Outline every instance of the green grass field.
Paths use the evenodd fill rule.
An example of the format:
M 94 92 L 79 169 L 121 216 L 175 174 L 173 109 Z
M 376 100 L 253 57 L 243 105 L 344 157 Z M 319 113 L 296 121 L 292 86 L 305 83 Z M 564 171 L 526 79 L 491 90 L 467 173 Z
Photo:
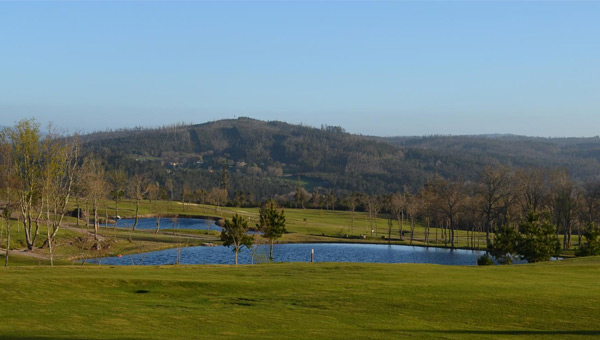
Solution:
M 0 269 L 0 339 L 11 339 L 250 339 L 396 339 L 400 338 L 435 339 L 580 339 L 600 337 L 600 257 L 528 265 L 468 267 L 410 264 L 306 264 L 294 263 L 238 266 L 169 266 L 153 267 L 61 266 L 52 268 L 47 266 L 12 267 Z

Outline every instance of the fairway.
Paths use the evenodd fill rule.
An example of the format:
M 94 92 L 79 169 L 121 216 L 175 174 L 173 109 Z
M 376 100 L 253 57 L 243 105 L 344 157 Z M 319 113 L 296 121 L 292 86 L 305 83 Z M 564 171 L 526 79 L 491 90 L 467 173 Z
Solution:
M 436 339 L 576 339 L 600 337 L 600 285 L 600 257 L 528 265 L 465 267 L 413 264 L 342 264 L 334 263 L 308 264 L 292 263 L 242 266 L 172 266 L 150 267 L 64 266 L 56 267 L 38 266 L 1 268 L 0 273 L 0 316 L 0 338 L 5 339 L 235 339 L 262 339 L 301 338 L 306 339 L 395 339 L 399 338 Z

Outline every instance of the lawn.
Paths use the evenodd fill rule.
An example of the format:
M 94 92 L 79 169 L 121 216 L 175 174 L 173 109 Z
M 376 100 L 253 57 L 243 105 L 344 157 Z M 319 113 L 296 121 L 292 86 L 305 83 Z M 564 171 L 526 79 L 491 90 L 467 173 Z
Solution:
M 381 339 L 413 338 L 424 339 L 575 339 L 600 337 L 600 284 L 600 257 L 528 265 L 467 267 L 414 264 L 374 264 L 330 263 L 308 264 L 292 263 L 238 266 L 171 266 L 151 267 L 61 266 L 52 268 L 47 266 L 12 267 L 0 269 L 0 316 L 0 338 L 9 339 L 240 339 L 351 339 L 358 338 Z

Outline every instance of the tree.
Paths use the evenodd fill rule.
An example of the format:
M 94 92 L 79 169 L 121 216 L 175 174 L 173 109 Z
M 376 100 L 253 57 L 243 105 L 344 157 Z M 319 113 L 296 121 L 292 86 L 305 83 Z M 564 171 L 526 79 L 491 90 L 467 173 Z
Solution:
M 10 150 L 12 165 L 15 177 L 15 190 L 24 231 L 26 245 L 28 250 L 32 250 L 37 239 L 39 231 L 39 222 L 42 215 L 42 211 L 41 207 L 43 195 L 42 196 L 44 165 L 44 149 L 38 123 L 33 120 L 21 120 L 14 128 L 6 130 L 4 134 Z
M 285 225 L 286 221 L 283 210 L 278 208 L 274 201 L 268 201 L 261 207 L 259 215 L 259 224 L 256 225 L 259 230 L 263 233 L 263 237 L 269 240 L 270 248 L 269 259 L 273 262 L 273 246 L 274 240 L 279 239 L 286 231 Z
M 347 201 L 348 205 L 350 209 L 351 215 L 351 234 L 353 233 L 354 221 L 354 215 L 356 207 L 359 201 L 359 195 L 355 192 L 353 192 L 348 196 Z
M 545 178 L 549 177 L 546 170 L 529 168 L 518 171 L 516 177 L 519 184 L 519 190 L 520 194 L 519 199 L 523 214 L 526 215 L 531 211 L 534 213 L 538 213 L 545 205 L 548 198 L 548 184 Z
M 454 182 L 440 181 L 436 188 L 437 197 L 439 204 L 439 208 L 444 216 L 447 218 L 449 224 L 451 235 L 451 248 L 455 249 L 455 230 L 459 213 L 466 195 L 465 194 L 463 182 Z
M 10 219 L 13 212 L 17 207 L 17 199 L 15 189 L 16 183 L 15 170 L 13 166 L 12 159 L 11 147 L 5 137 L 6 137 L 7 130 L 3 130 L 0 134 L 0 204 L 2 204 L 2 214 L 6 227 L 7 232 L 6 241 L 5 266 L 8 266 L 9 257 L 11 232 L 10 227 Z
M 161 218 L 163 212 L 163 208 L 162 203 L 160 200 L 160 188 L 158 183 L 154 184 L 150 184 L 150 188 L 148 192 L 149 197 L 152 202 L 153 200 L 152 207 L 155 214 L 156 224 L 156 228 L 155 233 L 158 234 L 160 230 L 160 226 Z
M 50 264 L 53 265 L 53 254 L 55 239 L 65 215 L 75 184 L 76 178 L 80 175 L 79 158 L 79 144 L 76 136 L 68 140 L 61 138 L 50 128 L 45 138 L 45 157 L 44 176 L 43 193 L 44 197 L 47 229 L 47 238 L 45 244 L 49 246 Z
M 214 188 L 213 187 L 208 195 L 211 202 L 211 203 L 215 205 L 215 211 L 217 211 L 219 207 L 225 203 L 228 197 L 228 193 L 226 189 L 215 187 Z
M 221 232 L 220 236 L 224 246 L 233 246 L 233 250 L 235 253 L 235 265 L 238 265 L 238 255 L 242 247 L 251 248 L 255 237 L 246 234 L 249 228 L 247 220 L 243 217 L 237 214 L 235 214 L 231 220 L 226 219 Z
M 381 208 L 381 203 L 378 197 L 374 195 L 370 195 L 365 197 L 365 204 L 367 209 L 370 225 L 371 232 L 371 236 L 373 236 L 374 228 L 375 226 L 376 228 L 376 221 L 377 215 L 379 211 Z
M 108 177 L 108 182 L 110 183 L 111 187 L 110 195 L 115 203 L 115 218 L 119 218 L 119 203 L 125 196 L 128 179 L 123 169 L 117 169 L 109 172 Z
M 137 175 L 132 176 L 127 189 L 128 193 L 131 198 L 135 199 L 136 203 L 135 216 L 135 221 L 132 229 L 134 232 L 138 224 L 139 218 L 139 203 L 143 198 L 143 197 L 148 191 L 149 180 L 145 175 L 139 174 L 135 174 Z
M 298 177 L 296 189 L 294 200 L 295 199 L 296 208 L 303 207 L 301 208 L 305 209 L 305 205 L 304 205 L 309 195 L 307 191 L 301 186 L 300 176 L 298 176 Z
M 600 255 L 600 229 L 593 224 L 590 224 L 586 229 L 583 235 L 586 241 L 585 243 L 581 245 L 575 253 L 576 256 L 593 256 Z
M 393 194 L 390 201 L 391 209 L 399 225 L 399 234 L 400 240 L 403 240 L 404 213 L 406 206 L 407 200 L 405 194 L 400 192 Z
M 505 184 L 507 180 L 506 174 L 508 169 L 487 166 L 481 174 L 481 178 L 478 193 L 482 199 L 480 200 L 482 213 L 484 214 L 484 227 L 485 227 L 487 246 L 491 244 L 490 236 L 491 226 L 492 222 L 502 200 L 502 188 Z
M 521 257 L 531 263 L 543 261 L 548 261 L 551 257 L 559 252 L 560 246 L 558 239 L 555 233 L 556 227 L 551 224 L 546 217 L 542 217 L 538 214 L 531 211 L 527 216 L 525 220 L 523 220 L 519 226 L 519 235 L 516 248 L 517 252 Z
M 105 179 L 105 170 L 100 161 L 100 160 L 92 155 L 85 159 L 82 169 L 83 176 L 85 179 L 85 190 L 87 199 L 91 202 L 94 216 L 94 238 L 96 242 L 96 248 L 100 251 L 101 244 L 98 237 L 99 223 L 98 211 L 100 200 L 106 197 L 107 191 L 107 187 Z
M 513 258 L 517 255 L 517 243 L 519 239 L 519 234 L 517 230 L 513 227 L 509 225 L 503 225 L 498 231 L 495 235 L 495 239 L 490 245 L 488 249 L 490 254 L 501 264 L 510 264 L 513 262 Z
M 421 197 L 412 195 L 409 194 L 406 206 L 406 211 L 410 219 L 411 226 L 410 229 L 410 244 L 412 245 L 414 237 L 414 231 L 416 226 L 415 221 L 416 217 L 420 212 L 422 208 Z
M 579 201 L 577 192 L 576 192 L 574 184 L 567 173 L 563 171 L 553 173 L 552 190 L 550 204 L 553 220 L 557 227 L 556 231 L 558 236 L 558 234 L 561 230 L 563 234 L 563 249 L 567 249 L 570 248 L 572 230 L 575 217 L 578 211 Z
M 222 172 L 221 185 L 221 189 L 225 190 L 226 194 L 228 191 L 229 187 L 229 183 L 230 179 L 226 165 L 224 165 Z
M 75 137 L 68 139 L 59 137 L 51 126 L 43 139 L 40 132 L 39 125 L 35 120 L 23 120 L 16 124 L 14 128 L 7 128 L 2 131 L 2 159 L 3 175 L 8 186 L 4 185 L 4 190 L 12 198 L 16 198 L 17 206 L 21 216 L 27 249 L 32 250 L 39 234 L 40 221 L 45 214 L 48 236 L 46 242 L 50 248 L 50 259 L 52 264 L 52 242 L 58 231 L 66 210 L 75 180 L 76 171 L 78 167 L 78 148 Z

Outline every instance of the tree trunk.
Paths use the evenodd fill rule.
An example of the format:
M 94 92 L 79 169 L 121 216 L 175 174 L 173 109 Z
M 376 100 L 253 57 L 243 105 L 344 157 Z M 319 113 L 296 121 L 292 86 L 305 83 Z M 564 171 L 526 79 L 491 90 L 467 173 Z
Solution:
M 97 202 L 94 201 L 93 204 L 94 222 L 94 238 L 97 242 L 98 240 L 98 232 L 99 226 L 98 219 Z
M 414 244 L 413 243 L 414 235 L 415 224 L 414 221 L 414 217 L 411 216 L 411 230 L 410 245 Z
M 239 250 L 236 246 L 235 257 L 235 265 L 238 265 L 238 256 Z
M 454 228 L 454 224 L 452 219 L 450 219 L 450 223 L 451 241 L 451 249 L 455 249 L 455 237 Z
M 136 204 L 135 217 L 135 221 L 132 230 L 135 231 L 138 224 L 138 220 L 139 220 L 138 216 L 139 208 L 139 199 L 136 199 Z
M 401 212 L 401 216 L 400 233 L 400 239 L 403 240 L 403 230 L 404 216 L 403 212 Z
M 50 231 L 50 225 L 48 225 L 47 228 L 47 241 L 49 249 L 50 261 L 50 266 L 53 266 L 53 254 L 52 241 L 52 237 Z
M 270 258 L 269 256 L 270 262 L 273 262 L 273 246 L 274 240 L 272 239 L 270 239 Z
M 23 221 L 24 230 L 27 248 L 30 252 L 33 248 L 33 243 L 31 231 L 31 225 L 33 222 L 30 216 L 26 216 Z
M 81 210 L 80 207 L 79 200 L 77 197 L 76 202 L 76 209 L 77 213 L 76 226 L 79 227 L 80 218 L 80 214 Z
M 5 267 L 8 266 L 9 257 L 10 239 L 10 223 L 9 218 L 6 219 L 7 233 L 7 241 L 6 250 L 5 263 Z

